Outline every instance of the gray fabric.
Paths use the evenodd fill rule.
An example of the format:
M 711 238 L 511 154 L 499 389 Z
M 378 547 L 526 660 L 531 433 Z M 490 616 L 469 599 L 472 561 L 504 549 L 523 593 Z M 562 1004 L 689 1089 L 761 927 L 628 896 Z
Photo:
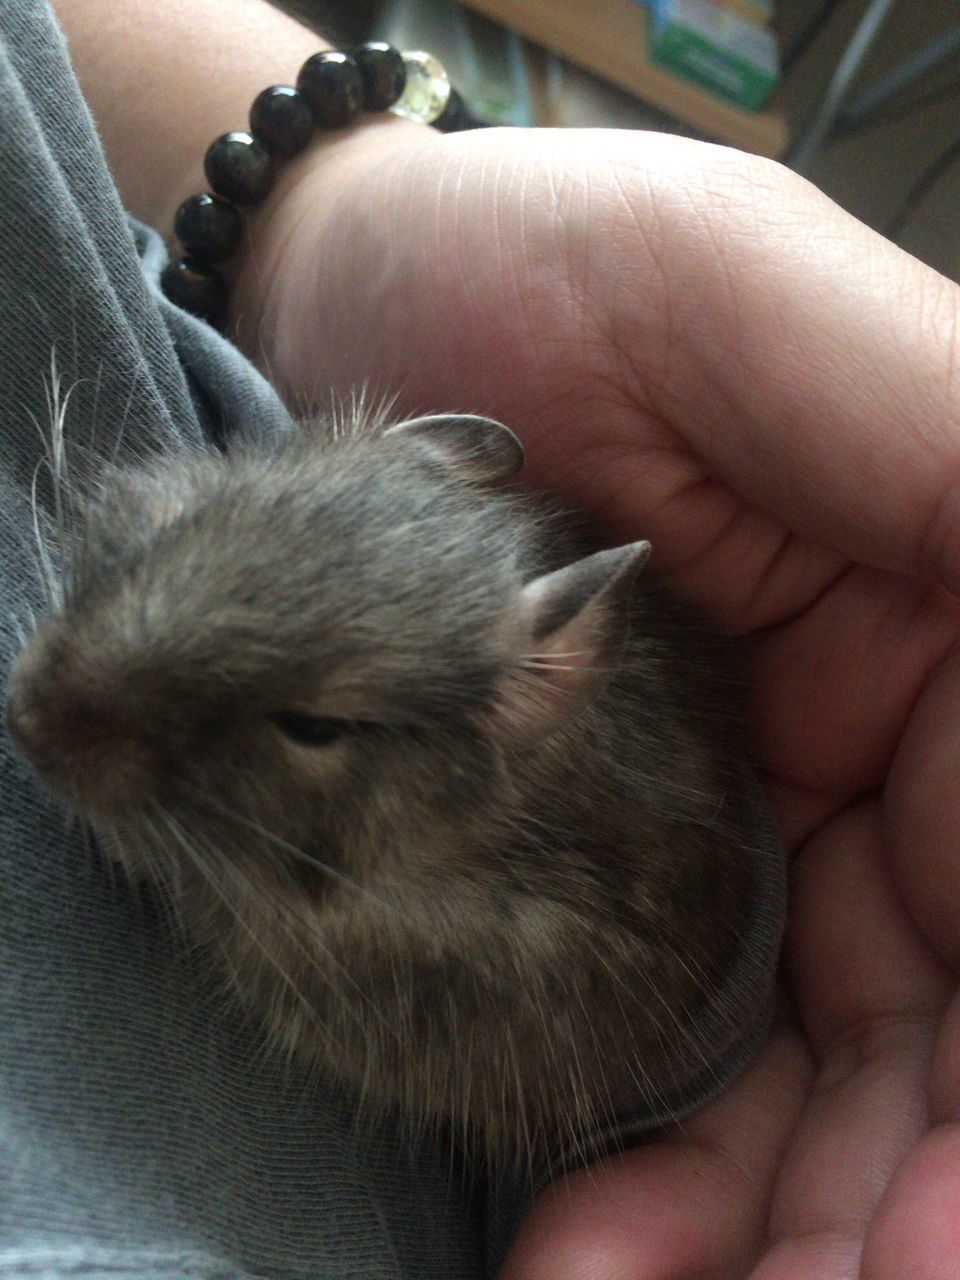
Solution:
M 109 882 L 78 832 L 46 800 L 3 739 L 0 762 L 0 1274 L 14 1276 L 126 1276 L 481 1277 L 486 1273 L 477 1216 L 442 1153 L 410 1151 L 389 1129 L 359 1137 L 347 1102 L 328 1093 L 320 1097 L 264 1059 L 255 1037 L 225 1011 L 146 905 Z M 42 450 L 38 427 L 49 418 L 44 398 L 53 347 L 66 389 L 74 382 L 66 434 L 111 452 L 122 429 L 121 453 L 252 422 L 279 426 L 287 417 L 268 386 L 235 350 L 206 327 L 157 300 L 140 271 L 135 244 L 103 163 L 92 126 L 67 66 L 65 49 L 43 4 L 4 5 L 0 19 L 0 408 L 0 624 L 4 675 L 29 606 L 42 605 L 30 548 L 29 489 Z M 163 250 L 145 231 L 138 236 L 153 278 Z M 177 352 L 188 353 L 191 378 L 186 378 Z
M 467 1279 L 491 1275 L 527 1199 L 515 1188 L 471 1189 L 442 1150 L 414 1149 L 386 1124 L 370 1134 L 356 1126 L 349 1098 L 309 1088 L 271 1060 L 167 932 L 149 901 L 110 883 L 85 836 L 47 801 L 2 737 L 0 751 L 0 1276 L 263 1277 Z M 66 437 L 97 452 L 140 453 L 182 439 L 215 438 L 255 422 L 261 430 L 284 430 L 290 422 L 270 388 L 232 346 L 161 298 L 156 282 L 164 252 L 157 236 L 125 219 L 47 6 L 14 0 L 0 8 L 0 416 L 0 679 L 18 646 L 18 631 L 43 601 L 32 549 L 30 491 L 36 473 L 41 504 L 49 499 L 40 462 L 52 355 L 71 395 Z M 782 858 L 758 810 L 758 921 L 732 985 L 738 1034 L 711 1037 L 715 1061 L 658 1115 L 629 1118 L 631 1134 L 702 1102 L 742 1068 L 769 1016 L 771 979 L 782 914 Z

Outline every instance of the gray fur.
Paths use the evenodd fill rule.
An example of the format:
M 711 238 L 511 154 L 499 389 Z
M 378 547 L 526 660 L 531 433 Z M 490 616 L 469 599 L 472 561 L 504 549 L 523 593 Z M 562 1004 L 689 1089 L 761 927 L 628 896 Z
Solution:
M 538 651 L 548 620 L 523 620 L 523 587 L 580 555 L 567 529 L 527 498 L 477 482 L 477 458 L 513 456 L 501 435 L 487 453 L 438 455 L 436 431 L 329 430 L 315 424 L 286 439 L 218 453 L 183 453 L 101 476 L 66 567 L 65 600 L 26 645 L 11 676 L 10 723 L 49 786 L 94 826 L 110 856 L 163 889 L 183 923 L 278 1045 L 319 1072 L 357 1087 L 371 1110 L 397 1107 L 418 1126 L 447 1126 L 493 1159 L 536 1161 L 560 1149 L 575 1150 L 590 1131 L 640 1100 L 663 1096 L 704 1066 L 696 1027 L 721 1008 L 755 888 L 734 680 L 721 644 L 692 622 L 644 575 L 635 588 L 576 602 L 620 629 L 627 608 L 631 631 L 616 670 L 594 670 L 588 706 L 575 701 L 546 736 L 512 736 L 503 726 L 554 691 L 564 653 Z M 306 748 L 287 741 L 271 717 L 288 709 L 350 720 L 355 725 L 329 747 Z M 610 573 L 623 577 L 625 558 L 612 556 Z M 731 1038 L 744 1010 L 729 1009 Z M 547 609 L 564 616 L 552 587 Z M 582 596 L 585 573 L 570 573 Z

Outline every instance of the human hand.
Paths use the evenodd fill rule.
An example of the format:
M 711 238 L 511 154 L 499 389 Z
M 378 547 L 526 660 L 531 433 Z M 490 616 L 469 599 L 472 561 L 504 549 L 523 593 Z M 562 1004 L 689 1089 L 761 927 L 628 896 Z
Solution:
M 960 815 L 953 775 L 960 731 L 960 668 L 955 651 L 960 583 L 958 290 L 859 225 L 798 178 L 764 161 L 682 140 L 641 134 L 488 132 L 442 139 L 407 126 L 387 148 L 371 141 L 312 168 L 308 157 L 262 214 L 235 295 L 241 340 L 297 404 L 325 389 L 399 391 L 398 410 L 459 408 L 501 417 L 525 440 L 528 478 L 598 518 L 613 541 L 649 536 L 659 572 L 749 646 L 754 750 L 795 865 L 786 960 L 795 1013 L 729 1093 L 665 1138 L 555 1184 L 534 1207 L 505 1264 L 501 1280 L 613 1280 L 748 1275 L 755 1280 L 943 1280 L 956 1275 L 960 1248 L 960 1017 L 954 972 L 960 953 Z

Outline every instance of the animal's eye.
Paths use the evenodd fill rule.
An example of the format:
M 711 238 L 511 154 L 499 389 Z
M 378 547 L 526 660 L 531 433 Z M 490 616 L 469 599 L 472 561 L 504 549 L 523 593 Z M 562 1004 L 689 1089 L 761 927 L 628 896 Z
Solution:
M 284 735 L 299 745 L 310 747 L 326 746 L 347 732 L 351 726 L 349 721 L 330 717 L 314 716 L 309 714 L 291 711 L 277 713 L 273 718 L 274 722 Z

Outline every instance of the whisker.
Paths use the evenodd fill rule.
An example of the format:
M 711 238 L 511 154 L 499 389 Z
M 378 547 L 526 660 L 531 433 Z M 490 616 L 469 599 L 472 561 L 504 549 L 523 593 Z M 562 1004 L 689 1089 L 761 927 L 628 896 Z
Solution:
M 62 606 L 63 601 L 59 578 L 54 569 L 52 558 L 40 528 L 40 521 L 37 486 L 41 468 L 48 464 L 45 459 L 40 459 L 34 470 L 31 483 L 31 507 L 36 556 L 40 573 L 40 580 L 49 605 L 58 607 Z
M 537 671 L 575 671 L 587 673 L 595 673 L 612 674 L 615 668 L 609 665 L 590 663 L 563 663 L 544 658 L 545 659 L 522 659 L 518 665 L 520 674 Z
M 269 924 L 268 914 L 271 909 L 277 915 L 298 926 L 308 934 L 314 947 L 319 948 L 327 960 L 366 1005 L 389 1034 L 398 1039 L 397 1034 L 349 972 L 338 960 L 323 938 L 323 931 L 318 921 L 311 919 L 273 895 L 264 895 L 261 888 L 254 883 L 248 872 L 236 858 L 228 859 L 225 854 L 209 841 L 204 839 L 203 845 L 206 852 L 227 875 L 242 880 L 248 890 L 244 896 L 244 905 L 260 914 L 262 919 Z M 294 932 L 286 931 L 283 939 L 296 949 L 339 999 L 345 1011 L 351 1014 L 361 1029 L 365 1026 L 330 977 L 320 966 L 316 954 Z M 183 848 L 189 848 L 187 833 L 169 813 L 163 813 L 166 823 Z M 218 896 L 248 933 L 255 938 L 248 924 L 240 916 L 236 903 L 231 903 L 216 885 Z M 289 876 L 292 895 L 300 889 Z M 277 873 L 283 869 L 273 866 L 270 871 Z M 276 964 L 282 977 L 285 972 Z
M 379 908 L 394 915 L 408 924 L 416 924 L 412 918 L 407 916 L 395 905 L 382 898 L 349 876 L 287 841 L 252 819 L 225 805 L 217 802 L 209 794 L 203 793 L 203 801 L 213 811 L 243 827 L 309 866 L 317 870 L 335 882 L 343 885 L 359 896 L 364 897 Z
M 138 391 L 137 378 L 135 378 L 132 384 L 122 413 L 116 428 L 117 433 L 110 460 L 110 466 L 117 466 L 121 450 L 124 445 L 127 426 L 130 419 L 130 413 L 134 398 Z M 134 457 L 142 459 L 146 454 L 139 449 L 135 449 Z
M 244 919 L 230 898 L 221 888 L 206 861 L 195 849 L 177 822 L 163 810 L 159 810 L 158 816 L 195 869 L 206 882 L 269 965 L 276 973 L 307 1014 L 309 1019 L 320 1027 L 326 1033 L 311 1004 L 291 976 L 265 946 L 254 930 Z
M 546 653 L 535 652 L 522 655 L 521 661 L 527 663 L 546 662 L 550 662 L 555 658 L 573 658 L 580 657 L 589 652 L 586 648 L 581 650 L 554 651 L 552 650 Z

